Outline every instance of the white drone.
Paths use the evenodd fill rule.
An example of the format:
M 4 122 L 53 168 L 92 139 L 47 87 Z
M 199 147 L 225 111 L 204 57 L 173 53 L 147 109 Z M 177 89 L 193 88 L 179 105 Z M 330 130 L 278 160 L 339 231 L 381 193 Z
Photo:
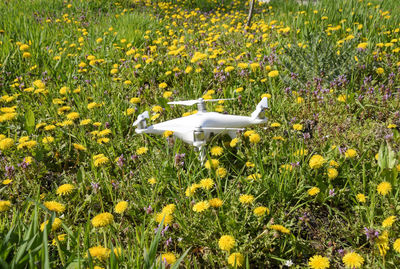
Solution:
M 180 101 L 169 102 L 170 105 L 183 105 L 190 106 L 197 104 L 198 108 L 198 112 L 189 116 L 178 118 L 149 126 L 147 127 L 146 121 L 149 117 L 148 110 L 138 116 L 137 120 L 132 125 L 137 126 L 136 133 L 140 134 L 144 133 L 162 135 L 165 131 L 172 131 L 174 136 L 195 147 L 200 151 L 200 159 L 202 162 L 206 156 L 202 148 L 214 135 L 227 134 L 233 139 L 237 136 L 238 131 L 242 130 L 249 125 L 266 123 L 265 112 L 268 107 L 268 100 L 265 96 L 258 104 L 250 117 L 246 116 L 230 115 L 206 111 L 205 102 L 225 100 L 233 100 L 231 99 L 204 99 Z

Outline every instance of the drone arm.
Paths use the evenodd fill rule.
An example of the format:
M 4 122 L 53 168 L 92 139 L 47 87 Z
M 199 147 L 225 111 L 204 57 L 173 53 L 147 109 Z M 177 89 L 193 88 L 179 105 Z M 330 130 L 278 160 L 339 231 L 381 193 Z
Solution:
M 261 119 L 263 119 L 265 117 L 264 113 L 265 111 L 268 107 L 268 100 L 265 96 L 258 104 L 255 110 L 251 115 L 252 120 Z
M 146 111 L 144 112 L 138 116 L 137 120 L 133 123 L 133 126 L 137 126 L 137 129 L 146 129 L 147 125 L 146 124 L 146 119 L 150 118 L 149 117 L 149 115 L 148 111 Z

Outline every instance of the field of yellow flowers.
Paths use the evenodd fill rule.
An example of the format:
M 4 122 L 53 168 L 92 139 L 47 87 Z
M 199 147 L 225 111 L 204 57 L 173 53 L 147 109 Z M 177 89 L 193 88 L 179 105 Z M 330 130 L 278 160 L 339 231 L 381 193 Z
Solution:
M 0 7 L 0 268 L 7 268 L 400 268 L 400 202 L 399 198 L 400 144 L 400 8 L 397 0 L 322 0 L 304 5 L 293 0 L 273 0 L 268 3 L 256 2 L 252 25 L 246 26 L 249 2 L 237 0 L 32 0 L 28 1 L 2 0 Z M 150 112 L 149 124 L 196 113 L 195 107 L 168 106 L 168 101 L 200 98 L 232 98 L 236 100 L 207 104 L 207 110 L 248 116 L 263 97 L 269 98 L 268 124 L 243 131 L 234 140 L 219 135 L 208 144 L 206 162 L 201 163 L 195 150 L 166 131 L 163 136 L 137 135 L 132 124 L 145 110 Z

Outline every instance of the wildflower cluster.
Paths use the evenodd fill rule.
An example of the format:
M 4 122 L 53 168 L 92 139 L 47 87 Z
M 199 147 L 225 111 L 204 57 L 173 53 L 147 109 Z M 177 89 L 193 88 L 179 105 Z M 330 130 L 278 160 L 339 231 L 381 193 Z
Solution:
M 396 264 L 400 250 L 398 185 L 400 141 L 400 20 L 397 2 L 364 0 L 336 1 L 321 0 L 310 6 L 293 1 L 281 5 L 279 1 L 256 1 L 252 23 L 246 24 L 250 1 L 132 0 L 128 1 L 32 0 L 21 5 L 15 0 L 0 2 L 0 43 L 0 229 L 11 248 L 4 253 L 4 260 L 22 267 L 40 264 L 70 268 L 147 267 L 157 263 L 169 267 L 186 265 L 196 268 L 244 268 L 247 263 L 254 268 L 278 268 L 288 266 L 318 268 L 379 268 Z M 197 114 L 196 108 L 168 105 L 169 101 L 201 98 L 206 99 L 232 99 L 206 103 L 206 111 L 250 117 L 261 99 L 267 97 L 269 107 L 264 113 L 268 123 L 245 129 L 228 127 L 221 133 L 209 133 L 208 144 L 203 146 L 200 153 L 178 139 L 168 125 L 159 132 L 160 136 L 135 133 L 134 121 L 146 110 L 150 113 L 145 126 Z M 185 126 L 181 126 L 189 138 L 194 134 Z M 205 162 L 199 161 L 199 155 L 205 155 Z

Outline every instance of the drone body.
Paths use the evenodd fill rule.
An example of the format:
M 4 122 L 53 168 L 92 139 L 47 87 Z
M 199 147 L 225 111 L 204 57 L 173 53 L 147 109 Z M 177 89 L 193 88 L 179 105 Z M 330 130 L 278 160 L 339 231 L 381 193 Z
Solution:
M 139 115 L 133 126 L 137 126 L 136 133 L 142 134 L 142 133 L 162 135 L 165 131 L 172 131 L 174 136 L 182 140 L 187 143 L 192 145 L 200 150 L 214 135 L 227 134 L 232 138 L 236 137 L 238 131 L 250 125 L 266 123 L 265 111 L 268 107 L 267 98 L 263 98 L 257 106 L 255 111 L 249 116 L 228 115 L 215 112 L 207 112 L 205 108 L 205 102 L 210 101 L 227 100 L 223 99 L 203 100 L 202 98 L 195 100 L 170 102 L 167 104 L 193 105 L 198 104 L 198 111 L 196 114 L 167 121 L 146 127 L 146 120 L 149 116 L 147 111 Z M 199 156 L 203 161 L 204 157 L 204 153 Z

